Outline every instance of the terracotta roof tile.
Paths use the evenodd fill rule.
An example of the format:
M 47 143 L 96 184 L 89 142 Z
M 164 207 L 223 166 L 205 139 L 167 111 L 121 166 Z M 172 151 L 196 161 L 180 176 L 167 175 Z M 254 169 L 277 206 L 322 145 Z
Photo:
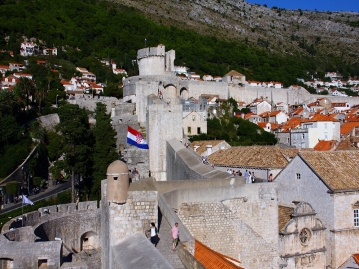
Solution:
M 235 260 L 235 259 L 228 256 L 222 254 L 213 250 L 199 241 L 195 239 L 195 253 L 194 257 L 206 268 L 209 269 L 243 269 L 243 268 L 239 266 L 240 262 L 241 261 Z
M 324 141 L 326 140 L 322 140 L 320 141 L 315 145 L 314 150 L 319 151 L 327 151 L 333 149 L 334 144 L 335 146 L 336 141 L 334 140 Z
M 209 162 L 215 165 L 232 166 L 257 167 L 270 168 L 284 168 L 288 164 L 289 160 L 295 156 L 299 151 L 298 149 L 285 149 L 275 146 L 244 146 L 242 147 L 234 147 L 224 150 L 220 150 L 214 153 L 209 156 Z
M 278 209 L 278 227 L 280 232 L 284 227 L 291 219 L 291 214 L 293 213 L 294 209 L 293 207 L 280 206 L 279 204 Z
M 354 254 L 352 255 L 355 262 L 359 265 L 359 254 Z
M 359 151 L 316 151 L 312 152 L 300 152 L 299 155 L 316 173 L 325 183 L 331 190 L 336 191 L 351 189 L 359 189 Z
M 231 70 L 230 72 L 225 75 L 226 76 L 236 76 L 234 77 L 239 76 L 244 76 L 244 75 L 240 73 L 235 70 Z
M 215 146 L 222 142 L 225 142 L 225 140 L 203 140 L 201 141 L 193 141 L 190 145 L 190 146 L 194 151 L 195 146 L 199 146 L 196 151 L 199 155 L 200 154 L 204 153 L 207 149 L 206 150 L 206 145 L 212 145 L 213 148 Z
M 359 122 L 347 122 L 343 124 L 340 128 L 340 134 L 342 135 L 346 135 L 350 132 L 356 127 L 359 127 Z

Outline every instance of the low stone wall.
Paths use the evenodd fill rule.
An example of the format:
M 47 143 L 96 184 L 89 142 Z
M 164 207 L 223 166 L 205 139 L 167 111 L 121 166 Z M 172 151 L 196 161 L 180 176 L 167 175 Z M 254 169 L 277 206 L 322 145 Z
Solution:
M 79 202 L 77 205 L 74 203 L 57 205 L 40 208 L 36 211 L 27 213 L 23 215 L 24 221 L 24 226 L 32 226 L 37 223 L 41 222 L 42 217 L 51 215 L 52 216 L 56 216 L 57 213 L 70 213 L 78 211 L 92 211 L 90 210 L 96 211 L 98 207 L 97 205 L 97 201 L 87 201 L 85 202 Z M 2 229 L 2 232 L 9 230 L 13 228 L 18 228 L 22 227 L 22 221 L 21 216 L 12 219 L 5 223 Z
M 181 242 L 178 243 L 177 249 L 178 255 L 185 268 L 192 269 L 206 269 L 199 261 L 194 258 L 193 254 L 190 253 L 187 249 L 186 245 Z

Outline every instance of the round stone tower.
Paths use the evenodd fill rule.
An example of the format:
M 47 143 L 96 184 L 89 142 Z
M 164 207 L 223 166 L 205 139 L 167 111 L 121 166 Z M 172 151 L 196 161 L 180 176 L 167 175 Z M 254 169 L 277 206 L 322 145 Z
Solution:
M 165 73 L 165 46 L 161 44 L 160 44 L 156 47 L 151 47 L 145 48 L 138 50 L 137 55 L 137 61 L 139 69 L 139 74 L 140 76 L 151 75 L 164 75 Z
M 116 160 L 109 165 L 107 171 L 107 201 L 116 203 L 121 204 L 125 204 L 128 196 L 129 182 L 128 168 L 126 164 L 122 161 Z

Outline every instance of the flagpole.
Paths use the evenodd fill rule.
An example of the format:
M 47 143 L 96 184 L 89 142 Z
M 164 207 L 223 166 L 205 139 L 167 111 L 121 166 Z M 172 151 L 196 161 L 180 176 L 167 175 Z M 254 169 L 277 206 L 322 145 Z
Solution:
M 22 228 L 23 226 L 23 217 L 24 219 L 23 212 L 23 206 L 24 202 L 23 204 L 24 200 L 23 195 L 25 194 L 22 194 Z

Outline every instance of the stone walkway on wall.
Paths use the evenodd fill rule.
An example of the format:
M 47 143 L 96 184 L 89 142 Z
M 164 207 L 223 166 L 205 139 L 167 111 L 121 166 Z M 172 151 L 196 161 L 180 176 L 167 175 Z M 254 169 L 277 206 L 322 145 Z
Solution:
M 163 216 L 162 219 L 159 225 L 159 230 L 160 240 L 157 246 L 158 251 L 168 260 L 175 269 L 185 269 L 185 268 L 177 254 L 177 251 L 173 251 L 172 249 L 172 245 L 171 228 L 172 228 L 168 222 Z

